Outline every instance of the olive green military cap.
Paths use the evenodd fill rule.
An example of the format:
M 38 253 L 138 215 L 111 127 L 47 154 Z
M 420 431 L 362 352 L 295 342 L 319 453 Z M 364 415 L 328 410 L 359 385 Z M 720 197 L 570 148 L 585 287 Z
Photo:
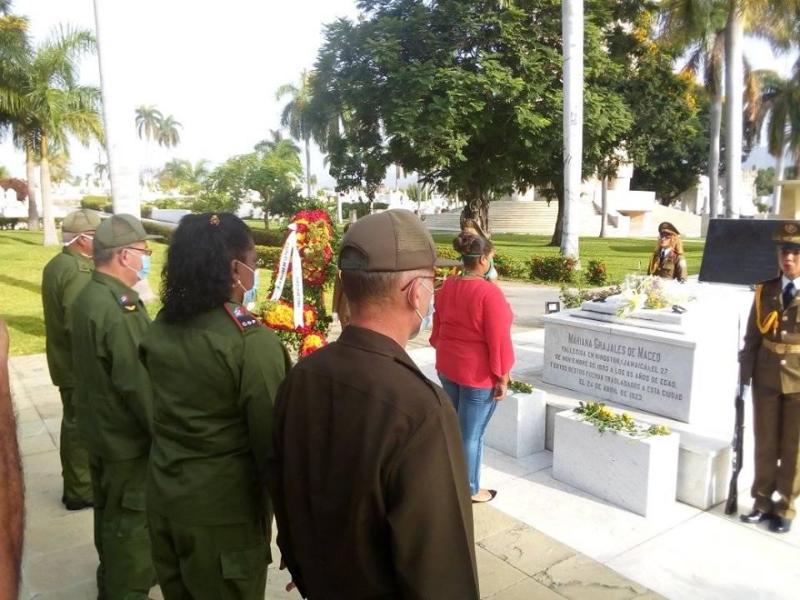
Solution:
M 411 211 L 400 209 L 393 209 L 366 216 L 352 225 L 343 238 L 338 264 L 340 269 L 385 272 L 393 272 L 432 268 L 436 266 L 456 266 L 457 262 L 437 257 L 434 241 L 422 221 Z M 354 249 L 342 258 L 344 249 Z
M 85 209 L 81 209 L 69 213 L 64 219 L 62 223 L 62 232 L 77 234 L 96 230 L 102 221 L 98 213 L 95 211 Z
M 775 231 L 773 235 L 773 241 L 778 244 L 783 248 L 796 248 L 800 247 L 800 223 L 794 222 L 788 222 L 780 225 Z
M 129 214 L 114 214 L 97 227 L 94 239 L 94 246 L 95 250 L 105 250 L 127 246 L 133 243 L 153 239 L 158 239 L 162 236 L 147 234 L 140 220 Z
M 665 232 L 669 233 L 673 235 L 680 235 L 678 230 L 674 225 L 666 221 L 659 224 L 658 229 L 659 234 Z

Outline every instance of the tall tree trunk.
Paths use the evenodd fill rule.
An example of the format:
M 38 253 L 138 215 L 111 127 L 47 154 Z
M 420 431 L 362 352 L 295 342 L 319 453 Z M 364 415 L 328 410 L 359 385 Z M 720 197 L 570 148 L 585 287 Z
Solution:
M 729 12 L 726 27 L 725 49 L 726 91 L 726 201 L 725 213 L 728 218 L 739 217 L 743 189 L 741 161 L 742 154 L 744 69 L 743 68 L 743 23 L 737 0 L 729 0 Z
M 773 211 L 776 215 L 780 215 L 780 206 L 782 191 L 781 187 L 778 183 L 784 178 L 785 164 L 785 148 L 783 139 L 781 139 L 780 152 L 776 159 L 776 168 L 773 195 Z
M 58 244 L 51 194 L 51 183 L 50 178 L 48 138 L 43 133 L 41 136 L 41 154 L 40 171 L 44 234 L 44 245 L 46 246 Z
M 563 234 L 564 210 L 564 192 L 561 185 L 554 185 L 557 196 L 557 217 L 553 235 L 549 244 L 549 246 L 560 247 L 562 242 Z
M 720 148 L 722 113 L 722 98 L 721 91 L 718 90 L 712 100 L 710 111 L 710 140 L 708 170 L 709 194 L 708 192 L 709 204 L 709 209 L 708 213 L 711 219 L 719 216 L 719 178 Z
M 97 44 L 101 83 L 109 175 L 114 213 L 127 213 L 139 217 L 141 213 L 136 148 L 137 140 L 135 124 L 135 105 L 131 79 L 123 65 L 124 61 L 123 54 L 130 51 L 125 41 L 124 16 L 122 6 L 110 0 L 94 0 Z
M 40 227 L 39 222 L 39 214 L 36 202 L 35 179 L 35 166 L 34 151 L 31 145 L 30 139 L 26 135 L 25 146 L 26 168 L 26 176 L 28 188 L 28 229 L 31 231 L 38 231 Z
M 604 239 L 606 236 L 606 224 L 608 217 L 608 179 L 605 175 L 601 181 L 601 225 L 599 237 Z
M 560 247 L 562 255 L 579 259 L 580 191 L 582 178 L 583 122 L 583 49 L 584 21 L 583 0 L 566 0 L 562 4 L 564 102 L 563 107 L 564 148 L 564 192 L 562 232 Z M 560 203 L 559 210 L 563 209 Z
M 462 231 L 468 228 L 476 230 L 478 234 L 488 239 L 490 236 L 489 209 L 489 198 L 484 195 L 481 190 L 468 190 L 466 194 L 465 204 L 460 215 L 460 226 Z
M 308 138 L 306 138 L 305 141 L 306 172 L 307 194 L 307 198 L 311 199 L 311 183 L 310 160 L 310 143 Z

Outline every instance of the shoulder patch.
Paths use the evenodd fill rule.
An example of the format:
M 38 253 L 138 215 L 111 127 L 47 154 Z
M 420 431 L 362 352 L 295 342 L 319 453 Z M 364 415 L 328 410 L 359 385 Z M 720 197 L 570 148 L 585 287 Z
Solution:
M 117 301 L 123 310 L 127 312 L 133 312 L 138 310 L 138 305 L 136 301 L 127 294 L 124 294 L 117 297 Z
M 226 311 L 242 332 L 261 326 L 261 323 L 258 318 L 253 315 L 242 306 L 237 304 L 227 304 L 226 302 L 225 307 Z
M 82 272 L 91 273 L 92 271 L 92 267 L 91 269 L 90 265 L 79 263 L 78 267 L 78 271 Z

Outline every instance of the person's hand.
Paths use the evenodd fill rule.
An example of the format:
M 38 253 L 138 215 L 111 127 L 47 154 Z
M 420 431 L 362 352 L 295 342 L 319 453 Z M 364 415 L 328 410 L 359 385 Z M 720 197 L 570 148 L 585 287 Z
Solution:
M 504 380 L 501 380 L 496 383 L 494 387 L 493 396 L 494 401 L 502 401 L 505 397 L 507 392 L 508 382 Z
M 295 589 L 296 585 L 293 580 L 285 586 L 285 591 L 289 592 Z M 281 558 L 279 568 L 279 570 L 284 570 L 287 568 L 285 562 L 283 558 Z
M 4 320 L 0 319 L 0 358 L 4 359 L 8 356 L 9 350 L 9 335 L 7 327 Z

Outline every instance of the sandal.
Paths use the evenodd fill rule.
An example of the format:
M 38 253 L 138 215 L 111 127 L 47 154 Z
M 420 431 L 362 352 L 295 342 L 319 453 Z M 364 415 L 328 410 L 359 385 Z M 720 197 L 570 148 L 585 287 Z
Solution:
M 497 490 L 494 490 L 490 489 L 488 490 L 484 490 L 489 493 L 489 497 L 485 499 L 476 499 L 475 496 L 472 496 L 472 503 L 486 503 L 491 501 L 495 498 L 497 494 Z

